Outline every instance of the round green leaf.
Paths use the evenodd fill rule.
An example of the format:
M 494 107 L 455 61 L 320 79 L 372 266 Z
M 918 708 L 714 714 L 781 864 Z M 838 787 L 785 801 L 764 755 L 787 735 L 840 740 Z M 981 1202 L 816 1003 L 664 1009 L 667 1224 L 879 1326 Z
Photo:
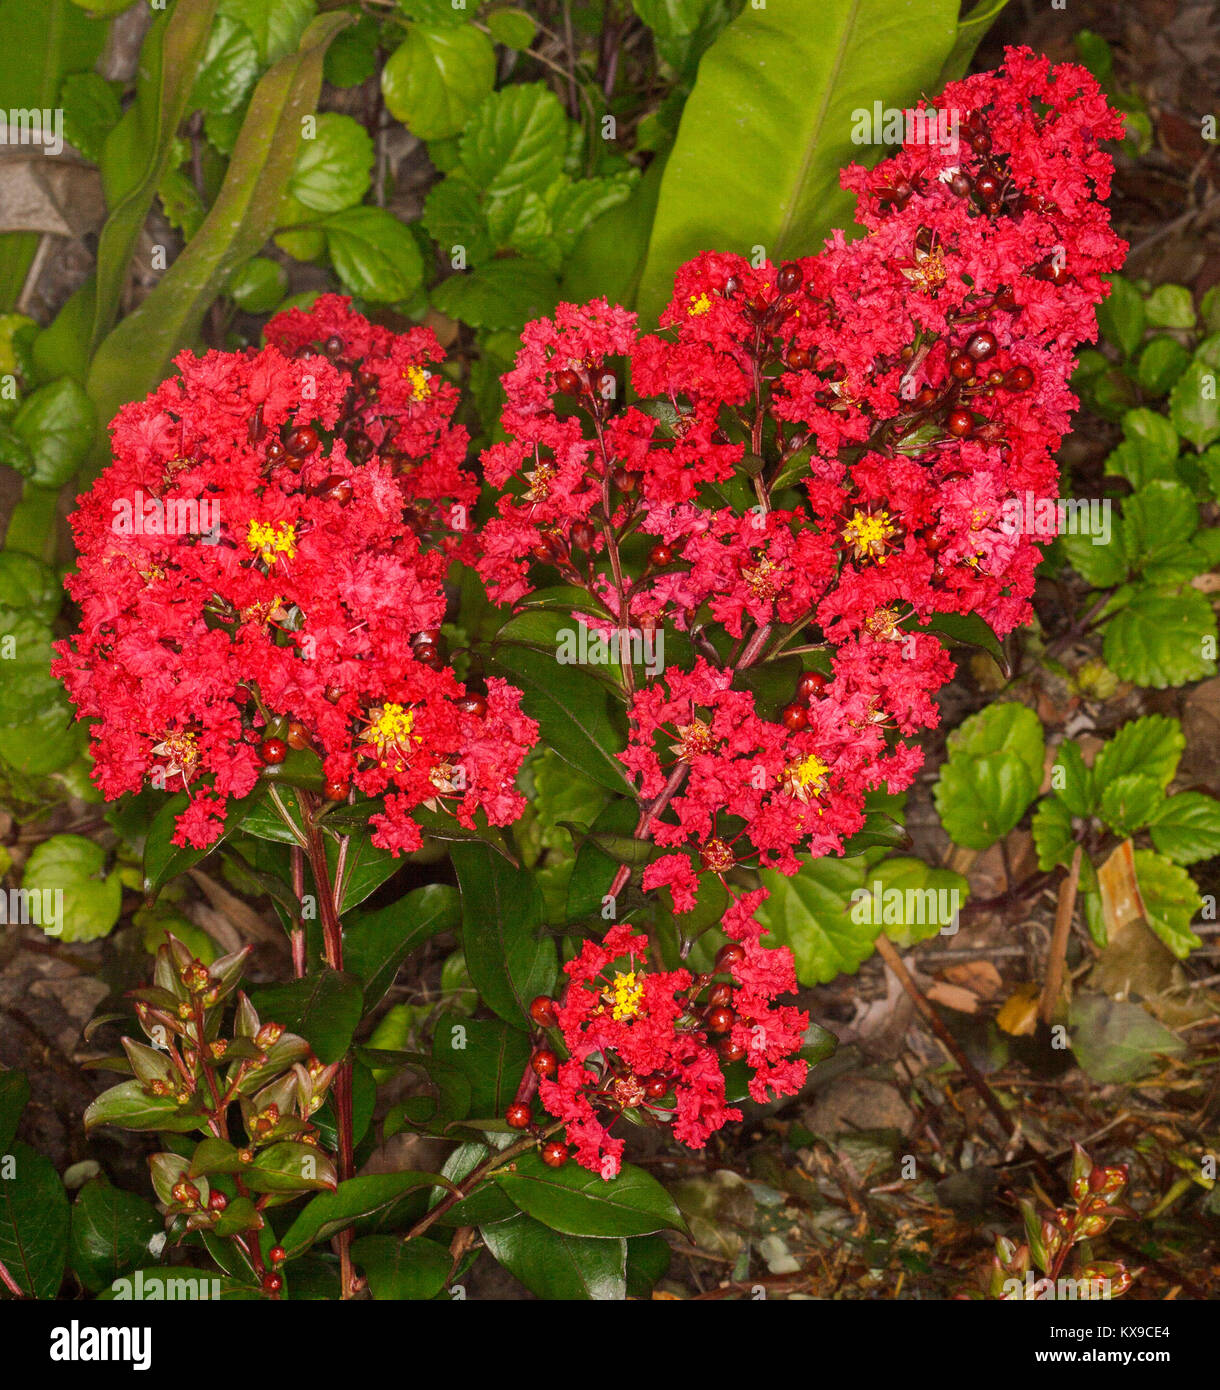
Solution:
M 287 290 L 288 280 L 285 270 L 279 263 L 264 257 L 255 257 L 244 265 L 235 275 L 229 286 L 229 293 L 239 308 L 248 313 L 259 314 L 269 312 L 281 302 Z
M 786 945 L 792 950 L 800 983 L 807 985 L 826 983 L 841 973 L 852 974 L 871 953 L 881 924 L 862 920 L 862 913 L 852 914 L 852 893 L 864 886 L 864 859 L 838 859 L 829 856 L 804 863 L 797 874 L 790 877 L 772 870 L 760 870 L 760 879 L 770 895 L 757 909 L 757 917 L 769 934 L 768 944 Z
M 382 90 L 387 109 L 421 139 L 432 140 L 458 135 L 473 111 L 493 88 L 495 76 L 495 50 L 490 38 L 472 26 L 442 29 L 413 25 L 405 38 L 386 63 L 382 72 Z
M 1220 800 L 1200 792 L 1184 792 L 1163 800 L 1152 817 L 1150 831 L 1153 843 L 1159 852 L 1178 864 L 1191 864 L 1220 854 Z
M 54 903 L 50 923 L 43 921 L 43 930 L 67 942 L 90 941 L 107 934 L 119 918 L 122 890 L 118 869 L 101 878 L 107 852 L 92 840 L 76 835 L 56 835 L 37 846 L 26 861 L 21 885 L 27 892 L 40 894 L 43 905 Z
M 351 208 L 328 217 L 323 223 L 331 258 L 339 277 L 350 291 L 361 298 L 381 302 L 397 302 L 408 298 L 420 287 L 424 272 L 422 253 L 410 230 L 386 209 L 360 206 Z
M 25 399 L 13 418 L 12 427 L 16 435 L 29 447 L 31 460 L 31 479 L 42 486 L 60 487 L 74 475 L 86 457 L 93 441 L 96 419 L 93 404 L 81 386 L 73 378 L 65 377 L 38 389 Z
M 486 19 L 492 37 L 496 42 L 514 50 L 523 51 L 531 47 L 537 32 L 537 22 L 526 12 L 516 9 L 503 9 L 492 12 Z
M 1150 587 L 1138 590 L 1129 602 L 1104 627 L 1103 661 L 1120 678 L 1140 685 L 1163 689 L 1215 674 L 1215 661 L 1203 654 L 1217 634 L 1215 614 L 1205 595 L 1189 587 L 1180 593 L 1166 593 Z
M 360 202 L 369 187 L 374 158 L 373 141 L 364 126 L 349 116 L 325 112 L 316 118 L 316 131 L 313 138 L 302 138 L 288 186 L 288 193 L 306 208 L 323 213 L 339 212 Z
M 981 757 L 953 757 L 942 768 L 934 793 L 937 809 L 945 829 L 955 843 L 972 849 L 986 849 L 1013 829 L 1037 794 L 1038 782 L 1031 774 L 1028 763 L 1015 752 L 1006 751 L 987 754 Z

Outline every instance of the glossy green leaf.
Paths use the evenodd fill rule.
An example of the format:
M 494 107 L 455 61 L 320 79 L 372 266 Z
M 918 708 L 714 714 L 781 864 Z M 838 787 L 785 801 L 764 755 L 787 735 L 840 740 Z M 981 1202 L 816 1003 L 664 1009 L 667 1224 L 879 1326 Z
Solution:
M 143 42 L 136 98 L 105 142 L 101 170 L 109 214 L 99 240 L 94 315 L 90 338 L 92 351 L 96 351 L 115 323 L 135 246 L 156 192 L 170 167 L 175 136 L 186 114 L 193 83 L 207 45 L 218 0 L 178 0 L 172 8 L 155 15 L 152 29 Z M 92 392 L 102 418 L 108 421 L 115 411 Z M 114 405 L 143 393 L 145 388 L 114 400 Z M 149 383 L 161 379 L 160 369 Z
M 440 313 L 475 327 L 490 330 L 518 330 L 528 321 L 551 314 L 558 300 L 558 282 L 553 272 L 542 263 L 526 258 L 495 260 L 484 266 L 452 275 L 441 281 L 431 293 L 431 302 Z
M 541 893 L 534 875 L 514 868 L 484 844 L 454 844 L 450 851 L 462 894 L 463 940 L 467 969 L 482 998 L 502 1018 L 517 1027 L 529 1028 L 528 1009 L 533 997 L 550 992 L 558 965 L 554 940 L 542 934 L 543 913 Z
M 444 1184 L 436 1174 L 414 1171 L 400 1172 L 357 1177 L 341 1183 L 334 1193 L 324 1193 L 312 1199 L 300 1212 L 280 1241 L 291 1260 L 314 1243 L 325 1240 L 359 1219 L 378 1212 L 408 1192 Z
M 254 37 L 258 45 L 259 58 L 262 63 L 272 63 L 295 51 L 316 11 L 315 0 L 220 0 L 220 12 L 230 18 L 241 22 Z
M 872 953 L 881 924 L 865 920 L 862 912 L 853 913 L 853 894 L 865 889 L 865 859 L 846 860 L 829 857 L 804 862 L 796 875 L 790 877 L 773 870 L 761 870 L 759 876 L 769 895 L 755 913 L 768 932 L 767 944 L 786 945 L 792 950 L 800 983 L 807 985 L 826 983 L 841 973 L 853 974 Z
M 1164 856 L 1147 850 L 1135 850 L 1134 867 L 1147 922 L 1152 931 L 1177 958 L 1183 959 L 1193 950 L 1203 944 L 1191 927 L 1192 920 L 1203 904 L 1198 889 L 1188 871 Z
M 934 791 L 937 810 L 946 831 L 955 843 L 972 849 L 987 849 L 1015 827 L 1037 794 L 1038 783 L 1030 772 L 1028 763 L 1015 751 L 1001 751 L 978 756 L 964 756 L 953 758 L 943 766 Z
M 536 1153 L 528 1152 L 515 1160 L 510 1171 L 502 1172 L 494 1180 L 522 1211 L 562 1234 L 603 1238 L 649 1234 L 664 1229 L 685 1231 L 685 1223 L 673 1199 L 659 1182 L 641 1169 L 626 1163 L 615 1177 L 606 1178 L 572 1162 L 558 1169 L 547 1166 Z
M 9 1153 L 13 1175 L 0 1174 L 0 1259 L 15 1282 L 29 1298 L 55 1299 L 62 1283 L 69 1248 L 70 1210 L 63 1186 L 50 1160 L 19 1141 Z
M 207 1119 L 194 1108 L 179 1106 L 173 1097 L 157 1097 L 146 1093 L 140 1082 L 131 1080 L 103 1091 L 87 1108 L 82 1119 L 86 1132 L 100 1125 L 112 1125 L 118 1128 L 136 1131 L 161 1131 L 183 1133 L 207 1127 Z
M 288 187 L 288 194 L 306 208 L 323 213 L 337 213 L 359 202 L 368 190 L 374 159 L 373 140 L 363 126 L 350 116 L 327 112 L 316 117 L 316 131 L 313 137 L 301 139 Z
M 387 110 L 421 140 L 438 140 L 459 135 L 472 113 L 492 90 L 495 78 L 495 49 L 488 36 L 468 24 L 458 28 L 429 28 L 414 24 L 403 41 L 385 63 L 380 80 Z
M 7 1152 L 15 1134 L 23 1111 L 29 1099 L 31 1089 L 24 1072 L 0 1069 L 0 1153 Z
M 567 138 L 567 118 L 557 96 L 544 83 L 512 84 L 485 98 L 466 125 L 460 141 L 462 167 L 468 177 L 486 194 L 502 196 L 529 189 L 542 194 L 561 175 Z
M 360 206 L 348 209 L 326 218 L 323 224 L 332 261 L 339 277 L 352 293 L 373 301 L 390 302 L 408 299 L 422 283 L 424 267 L 418 244 L 406 226 L 384 208 Z
M 59 905 L 58 921 L 44 920 L 41 925 L 45 933 L 66 943 L 91 941 L 107 934 L 118 920 L 121 904 L 122 888 L 117 867 L 105 872 L 107 854 L 101 845 L 83 836 L 60 834 L 45 840 L 32 851 L 23 869 L 22 888 L 29 894 L 39 893 L 44 906 L 49 900 L 47 895 L 63 895 L 51 899 Z
M 1146 310 L 1143 297 L 1131 282 L 1119 275 L 1105 277 L 1112 286 L 1109 295 L 1099 307 L 1097 313 L 1098 328 L 1103 337 L 1120 350 L 1125 357 L 1132 357 L 1142 340 L 1146 324 Z
M 426 940 L 440 932 L 456 930 L 460 922 L 460 901 L 457 891 L 448 884 L 428 884 L 411 892 L 388 906 L 366 913 L 353 912 L 346 917 L 344 924 L 344 967 L 361 978 L 364 986 L 364 1009 L 370 1012 L 389 989 L 403 960 Z
M 12 421 L 12 430 L 29 448 L 29 477 L 40 486 L 60 487 L 72 477 L 86 457 L 93 442 L 96 420 L 93 404 L 79 384 L 68 376 L 36 390 L 23 401 Z
M 163 1226 L 163 1221 L 148 1201 L 137 1195 L 114 1187 L 102 1176 L 82 1186 L 72 1207 L 71 1216 L 70 1261 L 73 1272 L 91 1292 L 98 1293 L 148 1254 L 148 1242 Z
M 546 1300 L 623 1300 L 626 1296 L 626 1240 L 616 1239 L 593 1239 L 561 1234 L 522 1213 L 517 1217 L 480 1228 L 480 1236 L 494 1258 L 532 1292 Z
M 924 0 L 916 14 L 887 0 L 822 0 L 814 15 L 805 0 L 769 0 L 764 8 L 745 7 L 704 55 L 665 171 L 639 296 L 639 308 L 646 321 L 654 321 L 671 296 L 674 270 L 698 252 L 711 248 L 747 255 L 758 245 L 773 262 L 818 252 L 832 228 L 850 223 L 855 197 L 839 188 L 840 168 L 853 160 L 878 156 L 882 148 L 852 144 L 856 112 L 872 113 L 874 103 L 903 108 L 932 90 L 956 39 L 958 0 Z
M 1220 401 L 1217 384 L 1217 370 L 1214 364 L 1196 359 L 1180 376 L 1170 395 L 1170 417 L 1177 432 L 1193 444 L 1196 450 L 1203 450 L 1220 436 Z
M 421 1237 L 405 1242 L 400 1236 L 373 1235 L 356 1240 L 352 1246 L 352 1258 L 364 1274 L 375 1300 L 412 1301 L 431 1300 L 444 1288 L 453 1261 L 445 1247 Z
M 324 968 L 291 983 L 263 988 L 253 993 L 252 1000 L 260 1016 L 283 1024 L 289 1031 L 305 1038 L 321 1061 L 329 1064 L 342 1058 L 361 1019 L 363 1010 L 363 995 L 360 981 L 352 974 Z

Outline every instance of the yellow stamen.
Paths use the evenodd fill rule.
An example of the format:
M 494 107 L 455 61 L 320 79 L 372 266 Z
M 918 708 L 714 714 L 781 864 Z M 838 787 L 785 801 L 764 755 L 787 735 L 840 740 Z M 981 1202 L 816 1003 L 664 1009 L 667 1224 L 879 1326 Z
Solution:
M 413 399 L 420 400 L 426 398 L 430 392 L 430 375 L 426 370 L 419 366 L 412 365 L 407 367 L 401 374 L 411 381 Z
M 785 769 L 782 779 L 784 790 L 806 804 L 812 797 L 820 795 L 826 788 L 829 766 L 815 754 L 810 753 L 800 760 L 791 764 Z
M 412 737 L 419 743 L 419 736 L 413 736 L 414 713 L 400 704 L 388 703 L 370 711 L 370 724 L 360 736 L 362 741 L 369 744 L 383 763 L 389 756 L 403 755 L 409 751 Z M 402 764 L 399 760 L 396 765 L 397 770 L 401 770 Z
M 704 292 L 697 295 L 692 294 L 689 298 L 688 311 L 688 316 L 700 316 L 710 311 L 711 303 L 709 296 Z
M 870 558 L 881 559 L 897 529 L 886 511 L 873 513 L 856 510 L 842 532 L 843 540 L 854 547 L 856 558 Z
M 625 973 L 616 972 L 614 978 L 604 996 L 606 1000 L 612 1007 L 612 1017 L 615 1022 L 636 1017 L 640 1011 L 644 993 L 643 974 L 633 970 Z
M 268 523 L 251 520 L 247 532 L 247 547 L 265 563 L 272 564 L 281 553 L 289 559 L 295 557 L 296 549 L 294 524 L 285 523 L 278 526 Z

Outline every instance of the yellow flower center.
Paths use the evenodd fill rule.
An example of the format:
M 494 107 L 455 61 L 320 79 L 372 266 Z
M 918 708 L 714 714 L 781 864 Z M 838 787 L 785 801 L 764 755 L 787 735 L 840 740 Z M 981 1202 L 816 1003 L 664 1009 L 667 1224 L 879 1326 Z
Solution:
M 708 753 L 713 748 L 715 742 L 711 728 L 702 720 L 695 717 L 690 724 L 677 726 L 678 742 L 670 746 L 679 759 L 688 763 L 696 756 Z
M 882 556 L 896 530 L 888 513 L 884 511 L 873 513 L 856 510 L 842 532 L 843 540 L 853 547 L 857 558 L 878 558 Z
M 430 375 L 423 367 L 411 365 L 401 374 L 410 381 L 414 400 L 421 400 L 427 397 L 430 391 Z
M 711 303 L 709 296 L 704 292 L 697 295 L 692 294 L 689 299 L 688 316 L 700 316 L 710 311 Z
M 811 753 L 800 760 L 788 765 L 781 777 L 783 789 L 802 803 L 808 803 L 810 799 L 821 794 L 826 788 L 829 767 L 820 757 Z
M 635 1017 L 640 1011 L 644 992 L 643 973 L 633 970 L 625 973 L 617 971 L 605 995 L 606 1001 L 611 1005 L 613 1021 L 621 1021 Z
M 199 761 L 199 754 L 194 733 L 190 731 L 179 731 L 168 734 L 152 748 L 153 754 L 168 759 L 168 775 L 183 773 L 188 775 L 193 771 Z
M 281 553 L 291 559 L 296 555 L 295 526 L 289 522 L 279 525 L 251 520 L 247 532 L 247 547 L 267 564 L 272 564 Z
M 742 576 L 752 595 L 759 600 L 768 601 L 778 596 L 781 587 L 778 577 L 781 573 L 780 567 L 764 555 L 756 565 L 743 567 Z
M 400 704 L 388 703 L 370 711 L 370 724 L 361 735 L 361 739 L 372 747 L 383 760 L 387 754 L 400 754 L 408 751 L 414 723 L 414 713 Z

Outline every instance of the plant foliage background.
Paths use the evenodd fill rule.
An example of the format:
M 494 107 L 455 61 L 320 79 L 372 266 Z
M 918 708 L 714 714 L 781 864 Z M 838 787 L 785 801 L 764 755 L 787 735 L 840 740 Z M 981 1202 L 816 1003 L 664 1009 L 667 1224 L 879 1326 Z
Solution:
M 1077 1197 L 1067 1154 L 1081 1140 L 1104 1173 L 1128 1164 L 1135 1218 L 1097 1242 L 1114 1269 L 1143 1268 L 1134 1296 L 1211 1296 L 1217 1205 L 1215 906 L 1220 830 L 1215 594 L 1220 563 L 1220 251 L 1213 225 L 1220 175 L 1202 74 L 1220 42 L 1206 4 L 1080 5 L 1070 17 L 954 0 L 649 0 L 455 6 L 448 0 L 171 0 L 169 5 L 0 0 L 0 32 L 22 60 L 0 73 L 0 111 L 62 110 L 65 153 L 54 159 L 10 140 L 0 159 L 0 491 L 9 521 L 0 562 L 0 632 L 16 639 L 0 669 L 0 859 L 6 889 L 63 892 L 65 931 L 9 924 L 0 953 L 0 1153 L 17 1158 L 0 1196 L 0 1259 L 24 1295 L 113 1296 L 116 1280 L 188 1265 L 238 1297 L 338 1298 L 338 1234 L 374 1298 L 445 1298 L 456 1283 L 484 1296 L 578 1298 L 813 1293 L 823 1297 L 940 1296 L 987 1287 L 988 1234 L 1010 1237 L 1005 1269 L 1059 1267 L 1017 1205 Z M 1113 210 L 1133 249 L 1072 380 L 1083 406 L 1061 456 L 1065 495 L 1109 505 L 1112 543 L 1061 536 L 1040 567 L 1036 622 L 1003 642 L 976 627 L 951 633 L 960 666 L 912 793 L 882 807 L 853 855 L 809 861 L 792 879 L 764 869 L 769 933 L 794 951 L 814 1066 L 802 1095 L 681 1156 L 642 1129 L 613 1185 L 569 1165 L 561 1182 L 532 1152 L 498 1172 L 505 1111 L 530 1056 L 521 996 L 484 930 L 488 917 L 548 955 L 579 906 L 592 917 L 633 828 L 614 813 L 619 731 L 579 679 L 530 667 L 530 628 L 498 652 L 547 738 L 522 768 L 527 812 L 503 837 L 432 838 L 404 861 L 367 846 L 347 877 L 345 972 L 285 985 L 295 911 L 285 838 L 255 810 L 207 857 L 171 846 L 173 808 L 155 791 L 103 805 L 66 694 L 49 672 L 51 642 L 71 627 L 60 578 L 74 564 L 65 513 L 109 459 L 106 421 L 157 386 L 182 348 L 258 346 L 268 317 L 336 289 L 397 331 L 422 322 L 439 336 L 474 450 L 501 439 L 502 385 L 527 321 L 601 294 L 655 323 L 681 264 L 708 247 L 780 261 L 816 253 L 853 210 L 838 171 L 884 150 L 852 143 L 854 111 L 907 105 L 996 56 L 1002 38 L 1087 64 L 1128 119 Z M 203 1157 L 136 1088 L 81 1125 L 132 1025 L 129 992 L 169 969 L 171 937 L 207 966 L 244 948 L 249 1003 L 228 1023 L 235 1056 L 271 1017 L 327 1067 L 354 1056 L 350 1096 L 358 1178 L 298 1183 L 291 1134 L 258 1158 L 276 1235 L 238 1259 L 223 1237 L 244 1228 L 231 1144 Z M 955 890 L 964 904 L 954 937 L 898 915 L 861 925 L 851 893 L 872 887 Z M 459 654 L 495 637 L 503 619 L 468 572 L 453 571 L 444 639 Z M 229 1225 L 163 1238 L 164 1216 L 193 1181 L 198 1203 L 221 1191 Z M 901 953 L 935 1031 L 875 952 Z M 1001 1158 L 1015 1123 L 1039 1162 L 1013 1172 Z M 286 1043 L 256 1078 L 271 1087 L 302 1057 Z M 161 1060 L 127 1050 L 136 1078 L 172 1081 Z M 1162 28 L 1193 53 L 1186 70 L 1150 37 Z M 333 1097 L 317 1113 L 325 1148 L 337 1144 Z M 1066 896 L 1077 901 L 1070 935 L 1054 928 Z

